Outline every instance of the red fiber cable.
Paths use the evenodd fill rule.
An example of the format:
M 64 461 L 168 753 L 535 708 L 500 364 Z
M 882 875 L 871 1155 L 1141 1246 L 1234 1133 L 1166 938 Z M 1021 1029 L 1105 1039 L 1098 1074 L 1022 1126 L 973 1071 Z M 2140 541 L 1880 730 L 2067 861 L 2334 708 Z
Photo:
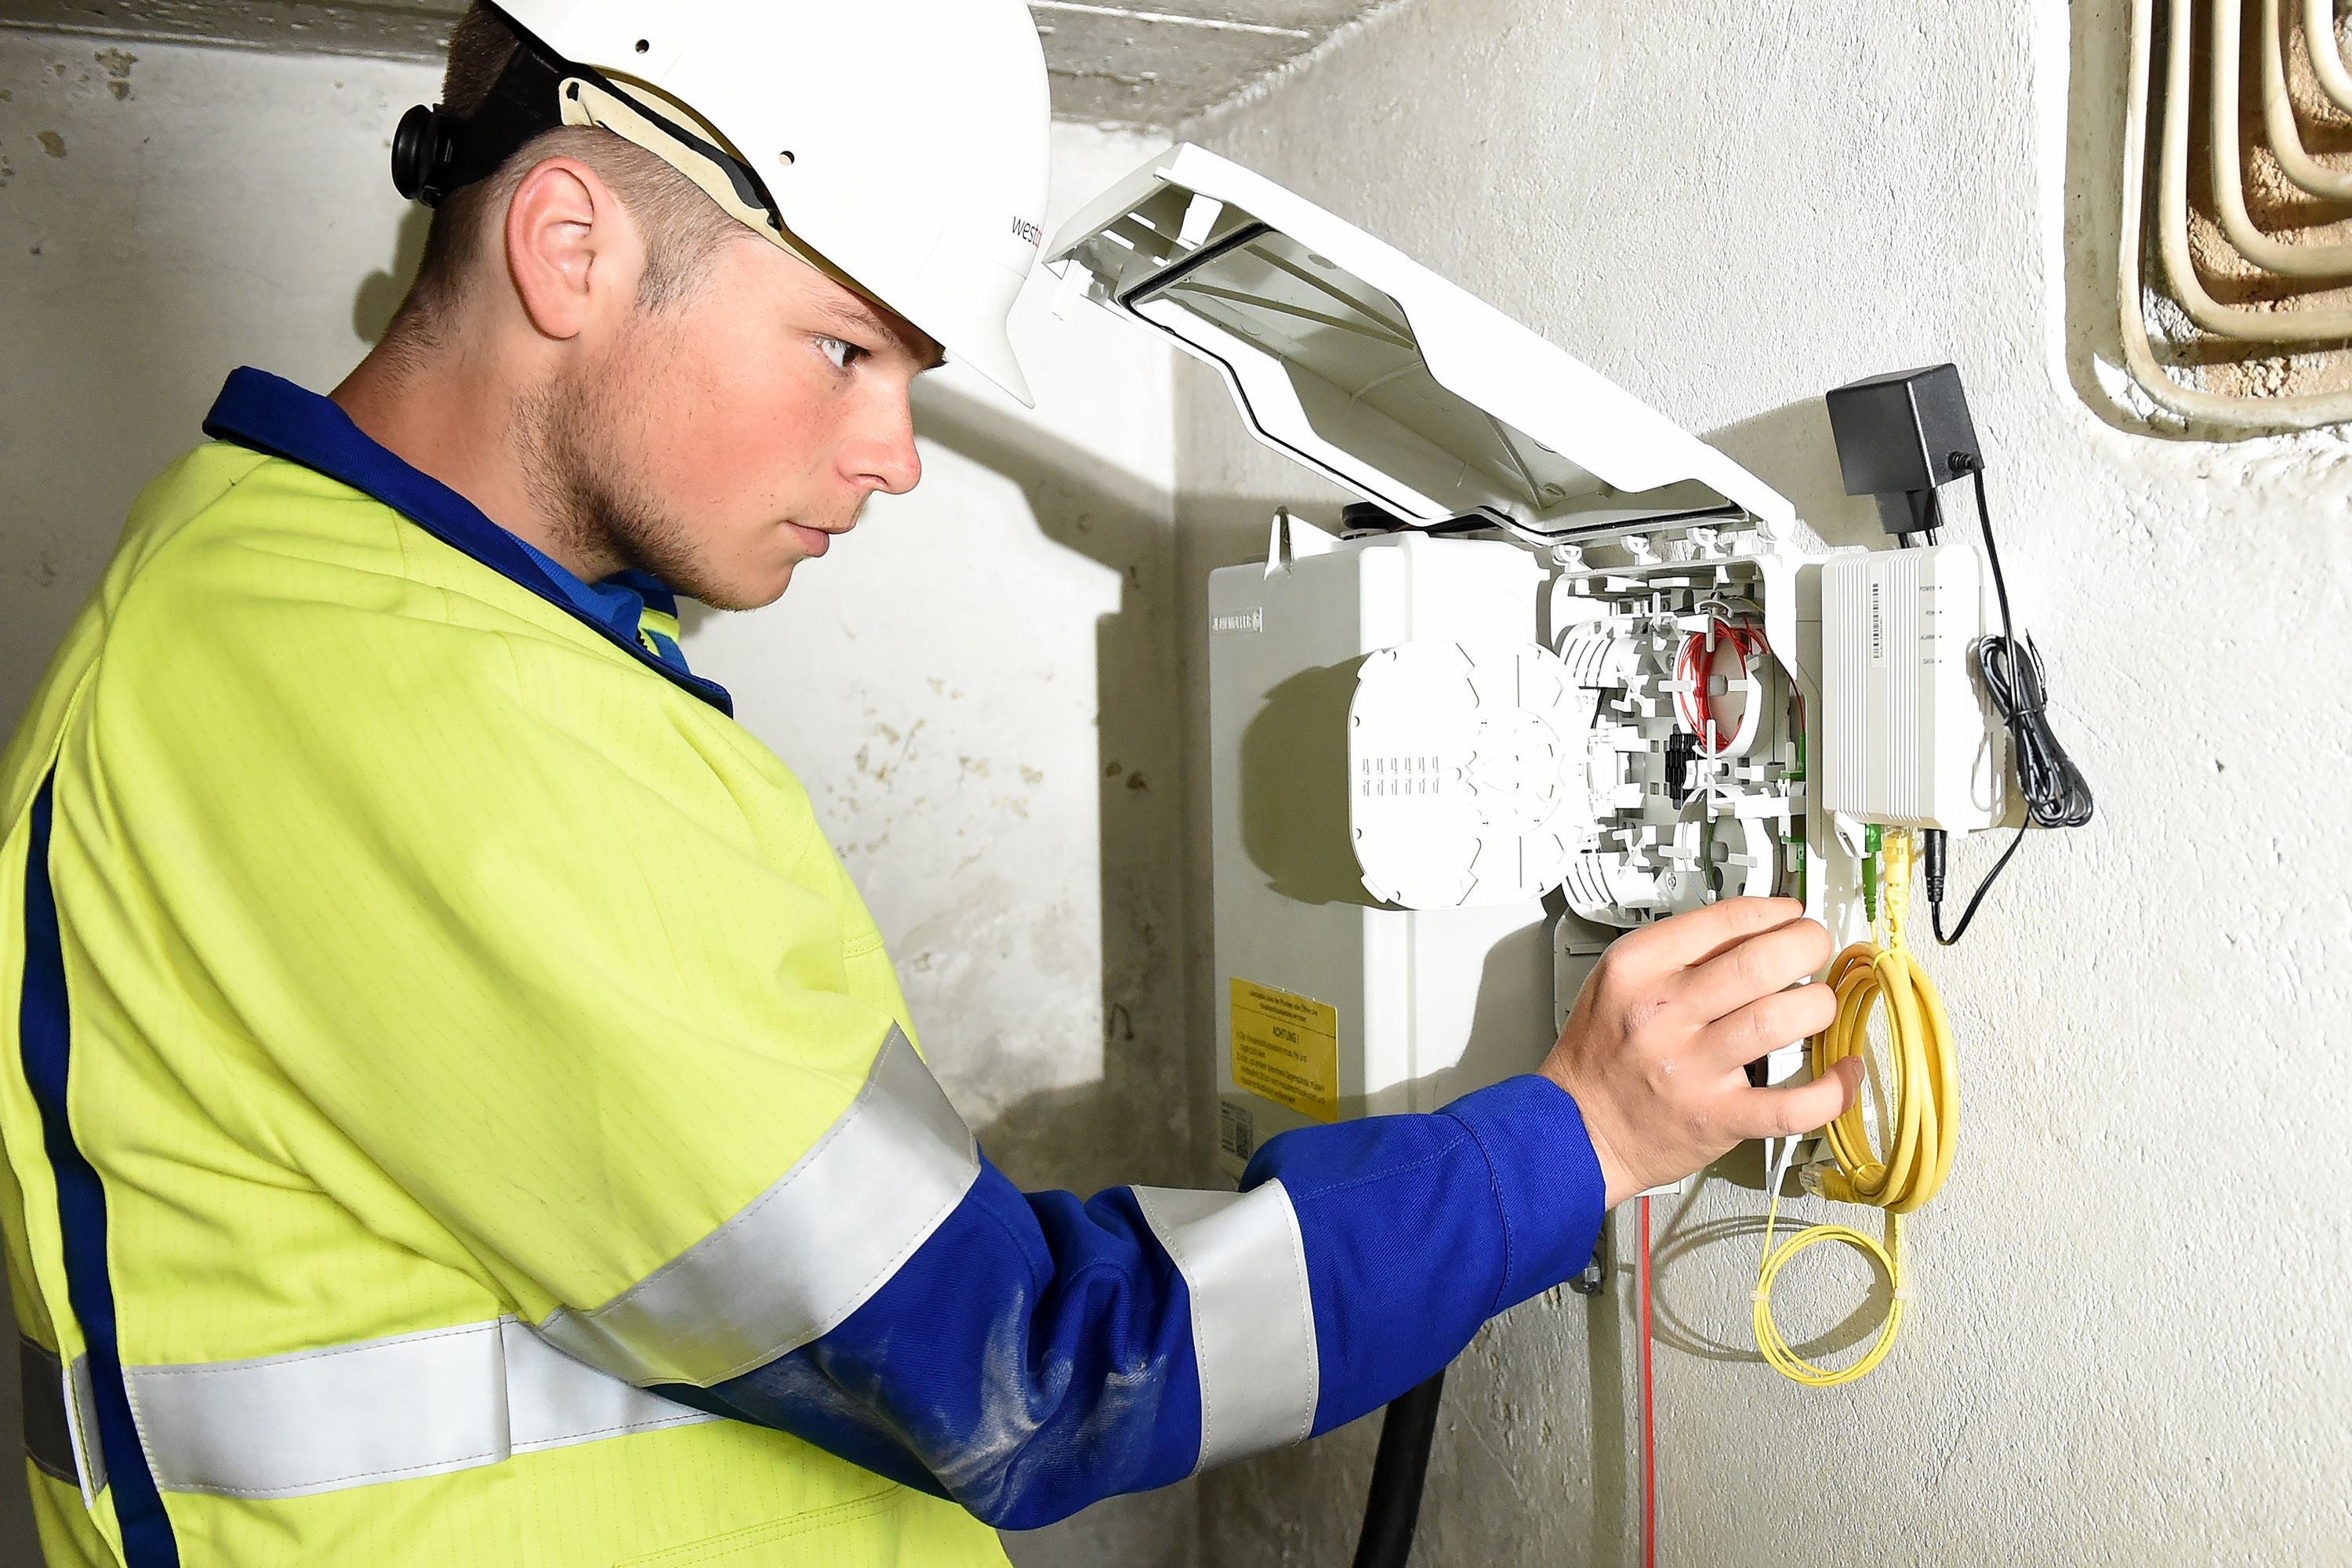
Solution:
M 1693 690 L 1676 695 L 1677 715 L 1698 741 L 1702 755 L 1720 757 L 1724 742 L 1713 732 L 1714 718 L 1710 688 L 1718 647 L 1727 643 L 1738 660 L 1741 679 L 1752 675 L 1756 657 L 1769 649 L 1762 634 L 1754 628 L 1711 617 L 1706 631 L 1688 636 L 1678 653 L 1675 667 L 1676 680 L 1691 684 Z
M 1645 1196 L 1639 1199 L 1639 1332 L 1641 1391 L 1641 1448 L 1643 1496 L 1643 1561 L 1646 1568 L 1654 1568 L 1656 1558 L 1656 1524 L 1654 1399 L 1653 1370 L 1652 1237 L 1651 1199 Z

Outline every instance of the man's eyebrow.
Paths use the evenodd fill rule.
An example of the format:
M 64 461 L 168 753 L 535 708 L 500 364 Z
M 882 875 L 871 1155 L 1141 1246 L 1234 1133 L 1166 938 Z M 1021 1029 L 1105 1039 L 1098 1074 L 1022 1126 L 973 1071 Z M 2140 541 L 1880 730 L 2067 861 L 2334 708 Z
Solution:
M 895 327 L 863 301 L 853 299 L 848 300 L 826 300 L 819 302 L 819 310 L 835 325 L 853 330 L 862 330 L 911 350 L 916 346 L 907 332 Z M 938 368 L 946 362 L 945 351 L 934 343 L 928 360 L 921 368 L 927 371 Z M 929 341 L 917 332 L 917 340 Z

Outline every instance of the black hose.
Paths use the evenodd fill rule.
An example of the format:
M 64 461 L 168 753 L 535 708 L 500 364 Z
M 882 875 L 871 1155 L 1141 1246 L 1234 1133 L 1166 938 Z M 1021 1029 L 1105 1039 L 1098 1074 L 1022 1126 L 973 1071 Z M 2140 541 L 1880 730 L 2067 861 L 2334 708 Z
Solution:
M 1352 1568 L 1405 1568 L 1412 1552 L 1444 1378 L 1443 1370 L 1388 1405 L 1372 1471 L 1364 1521 Z

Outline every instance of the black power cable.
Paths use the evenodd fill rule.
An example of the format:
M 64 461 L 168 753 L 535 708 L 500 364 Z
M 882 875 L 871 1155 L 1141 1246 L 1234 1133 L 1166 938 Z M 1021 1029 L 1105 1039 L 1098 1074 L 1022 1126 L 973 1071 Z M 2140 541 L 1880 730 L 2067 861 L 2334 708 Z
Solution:
M 1390 1403 L 1386 1411 L 1373 1468 L 1365 1516 L 1352 1568 L 1405 1568 L 1412 1552 L 1444 1378 L 1444 1370 Z
M 1983 638 L 1975 653 L 1976 669 L 1990 701 L 2011 737 L 2013 764 L 2028 818 L 1970 898 L 1954 931 L 1946 935 L 1942 908 L 1948 882 L 1948 839 L 1944 830 L 1930 830 L 1924 835 L 1925 875 L 1935 934 L 1940 945 L 1955 946 L 1965 934 L 1983 901 L 2032 829 L 2082 826 L 2092 820 L 2095 805 L 2090 784 L 2057 738 L 2048 718 L 2046 673 L 2032 639 L 2017 637 L 1990 512 L 1983 463 L 1974 453 L 1955 452 L 1948 458 L 1952 470 L 1971 476 L 1988 561 L 1993 576 L 2002 625 L 2001 635 Z

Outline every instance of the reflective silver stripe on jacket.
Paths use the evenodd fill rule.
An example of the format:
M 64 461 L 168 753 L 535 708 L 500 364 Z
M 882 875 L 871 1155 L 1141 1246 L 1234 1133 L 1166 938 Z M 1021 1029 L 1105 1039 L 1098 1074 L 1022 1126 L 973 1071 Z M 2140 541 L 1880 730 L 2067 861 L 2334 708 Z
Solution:
M 256 1499 L 291 1498 L 490 1465 L 518 1454 L 716 1419 L 627 1384 L 551 1348 L 514 1318 L 249 1361 L 126 1368 L 130 1399 L 151 1467 L 161 1489 Z
M 1202 1434 L 1199 1469 L 1303 1440 L 1310 1433 L 1320 1386 L 1317 1341 L 1302 1237 L 1295 1209 L 1279 1179 L 1242 1194 L 1133 1187 L 1139 1209 L 1182 1275 L 1190 1293 L 1192 1339 L 1199 1373 Z
M 835 1329 L 880 1288 L 960 1204 L 981 1170 L 975 1141 L 906 1037 L 894 1026 L 858 1095 L 821 1139 L 782 1178 L 702 1240 L 610 1301 L 588 1312 L 561 1312 L 541 1326 L 545 1337 L 560 1347 L 635 1384 L 679 1383 L 707 1387 L 761 1366 Z

